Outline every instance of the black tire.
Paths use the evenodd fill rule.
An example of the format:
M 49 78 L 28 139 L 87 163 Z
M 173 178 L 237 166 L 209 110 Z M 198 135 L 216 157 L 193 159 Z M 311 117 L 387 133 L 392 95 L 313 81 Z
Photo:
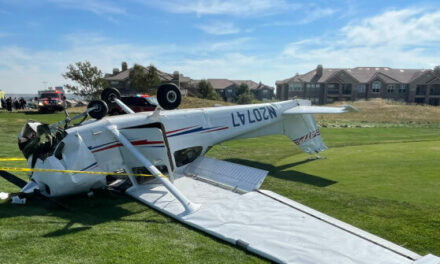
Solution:
M 120 91 L 115 88 L 107 88 L 103 90 L 101 94 L 101 99 L 107 103 L 107 104 L 111 104 L 115 103 L 114 98 L 120 99 L 121 97 Z
M 97 107 L 97 109 L 93 110 L 88 113 L 91 117 L 99 120 L 100 119 L 107 115 L 108 111 L 108 107 L 106 103 L 104 101 L 100 100 L 94 100 L 90 102 L 87 107 L 88 109 L 93 107 Z
M 175 84 L 169 83 L 168 84 L 164 84 L 159 87 L 158 90 L 157 95 L 157 99 L 160 105 L 163 109 L 170 110 L 175 109 L 180 105 L 181 101 L 181 94 L 179 89 Z

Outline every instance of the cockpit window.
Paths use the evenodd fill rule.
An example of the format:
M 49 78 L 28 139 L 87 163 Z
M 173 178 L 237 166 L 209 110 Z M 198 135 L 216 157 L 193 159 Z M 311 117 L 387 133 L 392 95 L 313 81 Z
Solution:
M 193 161 L 198 157 L 199 157 L 201 153 L 203 148 L 200 146 L 195 147 L 187 148 L 174 152 L 174 156 L 177 168 L 178 167 L 179 167 L 187 164 Z

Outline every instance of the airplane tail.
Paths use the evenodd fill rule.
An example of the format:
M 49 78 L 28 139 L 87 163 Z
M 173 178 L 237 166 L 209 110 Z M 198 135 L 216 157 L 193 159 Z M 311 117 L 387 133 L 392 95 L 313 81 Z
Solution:
M 312 106 L 309 100 L 295 100 L 297 105 L 283 112 L 283 133 L 287 136 L 304 151 L 310 154 L 320 152 L 327 149 L 321 137 L 319 129 L 317 125 L 313 114 L 343 113 L 348 112 L 357 112 L 357 109 L 349 105 L 341 107 L 332 107 Z
M 288 115 L 284 118 L 283 123 L 284 130 L 283 133 L 287 136 L 297 145 L 304 151 L 310 154 L 314 153 L 318 153 L 322 151 L 327 149 L 321 137 L 319 129 L 315 121 L 313 114 L 297 114 L 293 115 Z

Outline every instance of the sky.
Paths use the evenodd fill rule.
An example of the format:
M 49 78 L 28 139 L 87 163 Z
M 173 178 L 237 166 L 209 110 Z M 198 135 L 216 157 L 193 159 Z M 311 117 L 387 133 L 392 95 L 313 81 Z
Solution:
M 162 71 L 171 72 L 177 71 L 194 79 L 222 78 L 260 81 L 273 87 L 277 81 L 313 70 L 320 63 L 326 68 L 343 68 L 359 66 L 405 68 L 432 68 L 440 63 L 440 1 L 371 0 L 367 1 L 341 0 L 303 1 L 273 0 L 129 0 L 122 1 L 102 0 L 0 0 L 0 88 L 8 93 L 33 93 L 48 86 L 57 86 L 69 83 L 62 76 L 68 65 L 80 61 L 89 61 L 106 73 L 121 67 L 121 62 L 126 61 L 130 67 L 136 63 L 146 66 L 152 64 Z

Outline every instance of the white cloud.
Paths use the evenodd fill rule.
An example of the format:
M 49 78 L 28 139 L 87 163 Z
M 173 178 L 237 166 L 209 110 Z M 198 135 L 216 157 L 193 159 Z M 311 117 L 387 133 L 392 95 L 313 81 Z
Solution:
M 233 24 L 235 23 L 229 22 L 221 22 L 220 21 L 209 24 L 198 25 L 197 27 L 205 32 L 209 34 L 219 35 L 236 34 L 240 32 L 240 29 Z
M 111 14 L 125 14 L 126 12 L 124 5 L 117 4 L 113 1 L 109 0 L 88 0 L 79 2 L 75 0 L 44 0 L 40 1 L 28 0 L 0 0 L 3 4 L 24 8 L 22 7 L 30 8 L 39 7 L 45 4 L 52 4 L 62 8 L 82 10 L 94 13 L 98 15 Z M 0 14 L 4 12 L 11 13 L 9 12 L 0 10 Z
M 198 15 L 231 15 L 245 17 L 259 15 L 267 15 L 296 9 L 301 5 L 289 3 L 285 0 L 196 0 L 198 1 L 190 0 L 161 0 L 157 1 L 145 0 L 135 0 L 135 1 L 149 5 L 153 5 L 170 12 L 175 13 L 194 13 Z
M 41 88 L 41 82 L 46 81 L 51 85 L 59 85 L 66 82 L 61 76 L 68 64 L 80 61 L 88 60 L 105 72 L 110 72 L 115 67 L 120 67 L 121 61 L 127 61 L 129 65 L 136 63 L 147 65 L 151 63 L 163 71 L 172 72 L 176 70 L 193 78 L 215 78 L 248 79 L 274 85 L 275 81 L 288 78 L 297 72 L 302 73 L 312 70 L 319 64 L 330 67 L 380 66 L 418 68 L 431 68 L 440 62 L 440 50 L 436 48 L 440 43 L 440 10 L 416 10 L 404 9 L 397 11 L 389 11 L 376 16 L 352 22 L 336 31 L 314 38 L 300 40 L 286 45 L 282 52 L 274 50 L 262 50 L 258 43 L 258 39 L 241 37 L 215 42 L 202 42 L 185 45 L 177 44 L 165 45 L 150 45 L 134 44 L 107 38 L 94 34 L 71 34 L 64 37 L 66 44 L 62 50 L 31 50 L 16 46 L 0 46 L 0 88 L 10 92 L 34 92 Z
M 289 15 L 285 18 L 279 20 L 277 19 L 273 21 L 269 22 L 263 24 L 263 26 L 269 27 L 280 26 L 288 26 L 308 24 L 330 16 L 336 14 L 339 10 L 331 8 L 324 8 L 313 6 L 303 6 Z
M 126 12 L 124 8 L 120 5 L 115 4 L 114 2 L 102 0 L 91 0 L 83 1 L 79 2 L 75 0 L 47 0 L 48 2 L 56 4 L 63 8 L 76 9 L 87 11 L 100 15 L 107 14 L 125 14 Z
M 349 42 L 358 45 L 366 45 L 370 46 L 379 45 L 396 45 L 400 46 L 407 45 L 423 45 L 440 41 L 440 10 L 430 11 L 423 9 L 404 9 L 402 10 L 388 11 L 381 15 L 365 19 L 359 23 L 355 24 L 350 24 L 343 28 L 342 32 L 346 37 Z
M 422 9 L 404 9 L 388 11 L 376 16 L 349 23 L 334 34 L 323 37 L 313 38 L 291 43 L 285 47 L 283 54 L 296 62 L 296 68 L 302 71 L 308 71 L 320 64 L 329 67 L 381 66 L 417 68 L 431 68 L 440 62 L 440 51 L 434 47 L 440 45 L 440 10 L 429 11 Z
M 305 18 L 303 18 L 296 23 L 298 24 L 307 24 L 323 18 L 329 16 L 333 15 L 336 11 L 335 9 L 329 8 L 316 8 L 314 9 L 309 10 L 311 11 L 304 12 L 306 13 L 304 17 Z
M 163 71 L 171 72 L 178 70 L 188 76 L 199 76 L 203 74 L 215 76 L 242 67 L 240 72 L 245 73 L 245 66 L 249 61 L 245 60 L 246 56 L 238 56 L 239 50 L 243 49 L 243 44 L 248 42 L 250 38 L 237 38 L 219 42 L 201 43 L 187 46 L 167 45 L 138 45 L 112 40 L 96 34 L 81 33 L 66 35 L 63 39 L 67 46 L 62 50 L 44 50 L 36 51 L 16 46 L 0 46 L 0 88 L 10 93 L 31 93 L 41 88 L 41 83 L 46 80 L 50 86 L 62 85 L 68 82 L 60 75 L 65 72 L 68 64 L 87 60 L 105 72 L 111 72 L 113 68 L 120 67 L 121 61 L 126 61 L 130 65 L 137 63 L 145 65 L 153 64 Z M 216 59 L 220 63 L 215 67 Z M 237 74 L 229 76 L 239 76 Z

